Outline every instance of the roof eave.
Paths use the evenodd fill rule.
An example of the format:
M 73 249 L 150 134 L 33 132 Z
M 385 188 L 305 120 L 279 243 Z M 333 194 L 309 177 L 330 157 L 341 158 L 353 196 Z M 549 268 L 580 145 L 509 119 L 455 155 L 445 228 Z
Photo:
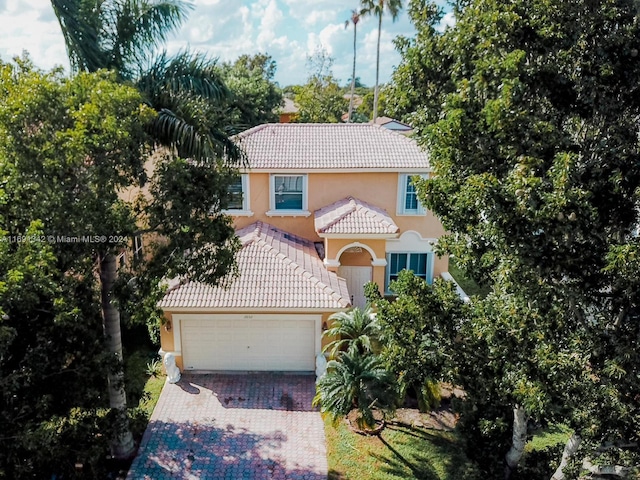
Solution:
M 358 233 L 350 234 L 346 234 L 324 233 L 318 232 L 318 236 L 322 238 L 333 239 L 393 239 L 399 237 L 399 232 L 391 234 L 392 233 L 378 234 L 356 234 Z

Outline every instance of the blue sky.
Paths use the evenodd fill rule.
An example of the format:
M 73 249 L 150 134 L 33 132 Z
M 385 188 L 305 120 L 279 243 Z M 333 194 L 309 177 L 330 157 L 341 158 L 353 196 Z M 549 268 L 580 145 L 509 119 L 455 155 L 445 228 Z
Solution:
M 167 48 L 171 53 L 189 47 L 229 62 L 245 53 L 268 53 L 277 61 L 276 79 L 281 86 L 304 83 L 307 76 L 306 58 L 320 47 L 325 48 L 334 59 L 333 73 L 344 85 L 351 76 L 352 58 L 353 25 L 345 30 L 344 21 L 349 19 L 351 10 L 360 4 L 357 0 L 234 0 L 193 0 L 194 8 L 180 31 L 169 40 Z M 0 0 L 0 58 L 6 61 L 26 49 L 37 67 L 48 69 L 56 65 L 68 66 L 62 35 L 49 0 Z M 404 10 L 394 23 L 389 16 L 384 18 L 381 47 L 381 82 L 387 81 L 401 58 L 392 45 L 392 39 L 399 35 L 412 36 L 415 32 Z M 375 78 L 375 50 L 377 35 L 377 22 L 372 18 L 365 18 L 358 25 L 358 63 L 356 75 L 367 85 L 373 85 Z

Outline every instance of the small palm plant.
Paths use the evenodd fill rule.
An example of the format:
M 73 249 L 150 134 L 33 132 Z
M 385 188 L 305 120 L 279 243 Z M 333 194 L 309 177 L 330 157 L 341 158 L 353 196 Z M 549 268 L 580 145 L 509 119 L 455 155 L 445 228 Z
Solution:
M 323 348 L 323 352 L 329 352 L 331 357 L 335 357 L 338 352 L 345 349 L 350 352 L 357 352 L 362 355 L 374 352 L 374 347 L 380 336 L 380 328 L 370 305 L 368 305 L 363 309 L 355 307 L 345 312 L 337 312 L 328 318 L 333 322 L 331 328 L 325 331 L 323 337 L 335 338 Z
M 357 419 L 358 427 L 363 430 L 370 430 L 376 427 L 375 411 L 380 411 L 385 417 L 394 411 L 397 398 L 396 379 L 385 367 L 379 356 L 373 354 L 363 355 L 353 348 L 345 352 L 340 352 L 338 360 L 331 360 L 328 364 L 327 372 L 318 382 L 316 395 L 313 401 L 314 406 L 321 405 L 321 412 L 330 414 L 334 422 L 345 416 L 353 409 L 357 409 Z

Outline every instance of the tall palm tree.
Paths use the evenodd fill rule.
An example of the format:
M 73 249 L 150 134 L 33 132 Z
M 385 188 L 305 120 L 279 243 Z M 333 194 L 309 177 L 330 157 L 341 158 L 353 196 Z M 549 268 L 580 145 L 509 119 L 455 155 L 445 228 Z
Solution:
M 240 158 L 240 150 L 228 139 L 231 128 L 212 125 L 206 119 L 211 106 L 229 97 L 230 93 L 214 69 L 215 61 L 200 55 L 183 52 L 171 59 L 164 53 L 154 58 L 154 53 L 184 21 L 192 4 L 183 0 L 50 0 L 61 26 L 72 70 L 92 72 L 101 69 L 115 70 L 121 80 L 133 82 L 146 97 L 148 102 L 159 114 L 149 129 L 158 144 L 169 147 L 181 156 L 190 157 L 205 161 L 225 155 L 233 164 Z
M 353 48 L 353 65 L 351 83 L 351 88 L 349 108 L 348 115 L 348 123 L 353 122 L 352 117 L 354 102 L 354 98 L 356 67 L 356 49 L 357 25 L 360 19 L 360 15 L 362 14 L 362 11 L 352 10 L 352 12 L 350 20 L 345 21 L 345 28 L 348 28 L 349 24 L 353 23 L 354 27 Z
M 372 120 L 375 124 L 378 112 L 379 90 L 379 75 L 380 49 L 382 18 L 385 12 L 389 12 L 394 22 L 397 18 L 399 13 L 402 8 L 402 0 L 361 0 L 361 4 L 363 8 L 362 13 L 364 15 L 369 15 L 377 17 L 378 21 L 377 51 L 376 66 L 376 77 L 374 93 L 373 118 Z
M 372 310 L 371 306 L 368 305 L 363 309 L 355 307 L 345 312 L 338 312 L 331 315 L 329 319 L 333 321 L 331 328 L 327 329 L 322 335 L 328 338 L 333 338 L 333 340 L 325 346 L 324 351 L 328 351 L 331 356 L 336 356 L 337 352 L 344 348 L 348 351 L 362 354 L 373 353 L 375 342 L 379 340 L 380 334 L 380 329 Z
M 100 69 L 114 69 L 120 79 L 135 84 L 158 114 L 155 120 L 147 127 L 157 144 L 168 147 L 170 152 L 215 166 L 216 159 L 225 158 L 234 164 L 240 157 L 240 151 L 229 139 L 228 132 L 209 123 L 207 117 L 217 103 L 230 93 L 213 69 L 215 63 L 202 56 L 183 52 L 170 59 L 164 53 L 153 59 L 153 53 L 184 21 L 191 4 L 182 0 L 50 0 L 61 27 L 73 71 L 93 72 Z M 115 457 L 126 458 L 134 452 L 134 445 L 126 414 L 126 393 L 123 386 L 122 353 L 119 312 L 113 305 L 113 286 L 117 277 L 116 263 L 113 250 L 98 253 L 104 330 L 110 355 L 119 366 L 109 376 L 109 403 L 116 416 L 116 436 L 111 444 Z

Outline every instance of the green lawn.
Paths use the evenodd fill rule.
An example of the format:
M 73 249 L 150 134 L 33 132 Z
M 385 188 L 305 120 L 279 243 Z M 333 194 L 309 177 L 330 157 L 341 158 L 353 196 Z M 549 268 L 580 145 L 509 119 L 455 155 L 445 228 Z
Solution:
M 490 291 L 488 287 L 479 285 L 472 279 L 467 277 L 466 273 L 460 268 L 458 266 L 454 258 L 449 258 L 449 272 L 455 280 L 465 292 L 468 296 L 472 296 L 476 295 L 480 297 L 485 297 Z
M 156 347 L 151 344 L 145 329 L 138 328 L 126 332 L 124 349 L 125 371 L 125 384 L 127 395 L 127 400 L 132 418 L 132 429 L 135 437 L 140 438 L 144 432 L 149 419 L 158 400 L 167 376 L 161 370 L 161 365 Z
M 379 436 L 368 437 L 359 435 L 350 431 L 342 420 L 334 426 L 329 419 L 325 417 L 325 428 L 330 480 L 362 479 L 385 480 L 413 478 L 427 480 L 460 480 L 466 477 L 472 467 L 464 455 L 454 433 L 429 430 L 423 428 L 400 425 L 388 425 Z

